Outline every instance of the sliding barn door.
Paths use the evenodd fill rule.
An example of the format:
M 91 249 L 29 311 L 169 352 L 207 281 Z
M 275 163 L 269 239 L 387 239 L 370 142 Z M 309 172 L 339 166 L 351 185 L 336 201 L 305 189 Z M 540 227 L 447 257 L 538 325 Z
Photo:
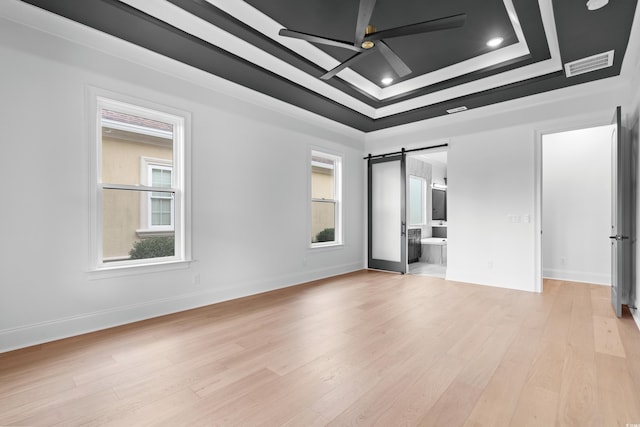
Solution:
M 368 159 L 368 268 L 405 273 L 407 268 L 406 210 L 406 155 L 402 153 L 385 157 Z
M 612 276 L 611 281 L 611 302 L 617 316 L 621 317 L 623 304 L 629 304 L 629 297 L 631 274 L 631 241 L 630 237 L 631 217 L 631 198 L 630 187 L 631 183 L 630 154 L 629 147 L 624 138 L 622 123 L 621 107 L 617 107 L 612 123 L 613 127 L 611 140 L 612 156 L 612 178 L 611 241 Z

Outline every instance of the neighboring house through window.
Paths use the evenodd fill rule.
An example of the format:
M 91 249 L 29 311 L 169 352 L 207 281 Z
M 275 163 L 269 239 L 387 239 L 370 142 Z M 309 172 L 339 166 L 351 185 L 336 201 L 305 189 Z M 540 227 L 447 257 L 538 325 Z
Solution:
M 96 193 L 94 211 L 94 270 L 186 260 L 185 241 L 184 149 L 185 141 L 185 117 L 97 96 L 97 138 L 95 154 Z
M 311 158 L 311 246 L 316 247 L 337 245 L 342 244 L 342 236 L 341 167 L 342 161 L 340 156 L 324 153 L 312 150 Z

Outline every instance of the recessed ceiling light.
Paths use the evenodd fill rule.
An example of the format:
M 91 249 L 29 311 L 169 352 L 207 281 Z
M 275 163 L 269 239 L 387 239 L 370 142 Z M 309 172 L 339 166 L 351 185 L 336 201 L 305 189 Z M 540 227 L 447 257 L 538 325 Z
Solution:
M 502 44 L 503 40 L 505 40 L 501 37 L 496 37 L 491 39 L 485 44 L 490 47 L 496 47 Z
M 381 82 L 382 84 L 387 85 L 391 84 L 393 82 L 393 78 L 389 77 L 386 77 L 381 80 Z
M 588 10 L 596 10 L 603 7 L 608 4 L 608 0 L 590 0 L 586 3 Z

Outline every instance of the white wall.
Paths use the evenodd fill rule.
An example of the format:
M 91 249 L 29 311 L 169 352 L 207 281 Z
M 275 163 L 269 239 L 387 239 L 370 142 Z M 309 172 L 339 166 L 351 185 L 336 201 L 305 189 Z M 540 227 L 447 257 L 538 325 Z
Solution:
M 447 176 L 447 168 L 446 164 L 439 162 L 432 162 L 432 173 L 433 183 L 446 184 L 445 179 Z
M 550 134 L 543 136 L 543 244 L 543 269 L 544 277 L 558 279 L 611 285 L 611 247 L 609 239 L 611 223 L 611 126 L 593 128 Z
M 448 181 L 448 214 L 447 279 L 452 280 L 526 290 L 534 290 L 534 222 L 523 223 L 523 216 L 529 215 L 530 220 L 534 210 L 534 135 L 530 125 L 483 131 L 467 134 L 456 134 L 461 129 L 455 125 L 425 130 L 424 135 L 447 135 L 449 144 L 447 171 Z M 391 138 L 371 141 L 371 152 L 383 152 L 402 141 L 402 135 L 395 135 Z M 439 141 L 432 144 L 426 138 L 422 145 L 436 145 Z M 520 222 L 511 222 L 517 216 Z
M 534 165 L 531 146 L 519 143 L 527 132 L 526 128 L 519 127 L 457 137 L 452 140 L 448 156 L 448 257 L 447 279 L 492 285 L 524 290 L 531 289 L 532 273 L 531 262 L 534 250 L 533 224 L 530 220 L 534 207 L 532 196 Z
M 409 228 L 421 228 L 421 237 L 431 237 L 430 217 L 431 207 L 430 187 L 432 182 L 432 164 L 416 158 L 411 157 L 407 157 L 406 165 L 407 187 L 406 185 L 407 197 L 407 223 L 409 224 Z M 422 202 L 425 215 L 425 224 L 418 226 L 412 225 L 410 221 L 409 212 L 411 208 L 412 201 L 410 195 L 409 186 L 408 184 L 410 175 L 424 178 L 425 182 L 425 193 L 423 196 L 424 200 Z
M 449 143 L 448 164 L 448 258 L 447 279 L 531 291 L 540 291 L 542 267 L 539 258 L 540 253 L 537 189 L 539 160 L 537 156 L 542 134 L 609 124 L 614 111 L 628 91 L 626 80 L 608 79 L 596 82 L 532 96 L 454 115 L 441 117 L 396 128 L 366 134 L 365 152 L 377 153 Z
M 100 49 L 122 56 L 137 57 L 171 71 L 162 72 L 0 18 L 0 56 L 2 63 L 0 114 L 3 129 L 0 180 L 4 185 L 0 218 L 2 240 L 0 258 L 0 352 L 7 350 L 312 280 L 363 268 L 363 185 L 362 134 L 282 104 L 189 68 L 179 78 L 168 74 L 177 67 L 173 62 L 122 42 L 19 3 L 26 15 L 35 13 L 41 24 L 57 30 L 72 29 L 82 36 L 83 43 L 100 43 Z M 89 273 L 89 141 L 87 88 L 96 87 L 191 112 L 193 122 L 191 148 L 192 251 L 194 262 L 186 269 L 99 279 Z M 309 249 L 309 177 L 308 152 L 313 147 L 343 154 L 345 246 L 331 249 Z M 251 101 L 240 101 L 234 93 Z

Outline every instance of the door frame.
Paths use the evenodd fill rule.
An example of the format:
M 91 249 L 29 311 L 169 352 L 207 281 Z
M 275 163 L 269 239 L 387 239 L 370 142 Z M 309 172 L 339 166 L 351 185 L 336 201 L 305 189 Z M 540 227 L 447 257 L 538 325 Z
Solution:
M 542 176 L 543 168 L 542 155 L 543 139 L 544 135 L 552 134 L 585 129 L 595 127 L 611 125 L 611 112 L 616 106 L 605 110 L 601 113 L 582 118 L 552 124 L 535 130 L 534 153 L 534 210 L 535 214 L 534 239 L 534 292 L 543 293 L 542 234 L 542 215 L 543 211 L 542 206 Z

